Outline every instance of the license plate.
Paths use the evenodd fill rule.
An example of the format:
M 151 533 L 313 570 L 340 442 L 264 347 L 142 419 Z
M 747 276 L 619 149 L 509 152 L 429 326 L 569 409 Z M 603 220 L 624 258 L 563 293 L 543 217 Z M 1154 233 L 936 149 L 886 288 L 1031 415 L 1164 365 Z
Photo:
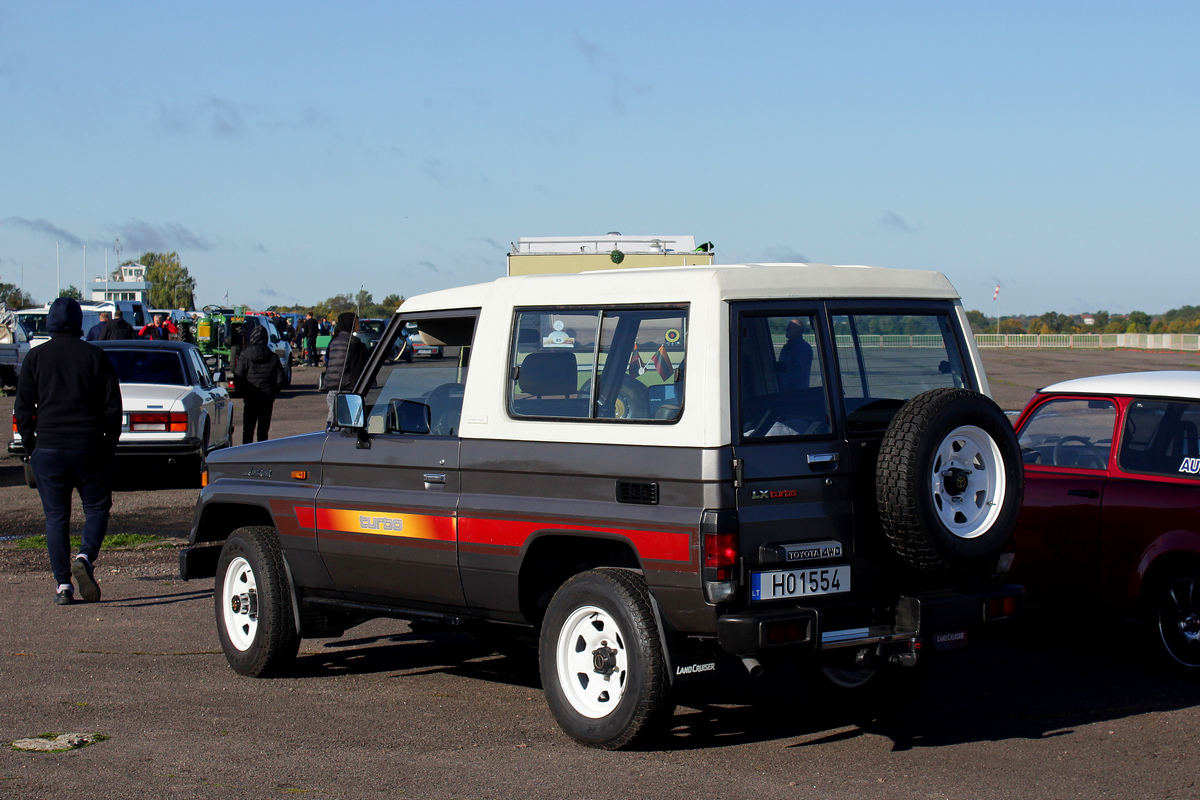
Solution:
M 751 601 L 757 601 L 833 594 L 850 592 L 850 565 L 840 565 L 827 567 L 752 573 L 751 578 Z

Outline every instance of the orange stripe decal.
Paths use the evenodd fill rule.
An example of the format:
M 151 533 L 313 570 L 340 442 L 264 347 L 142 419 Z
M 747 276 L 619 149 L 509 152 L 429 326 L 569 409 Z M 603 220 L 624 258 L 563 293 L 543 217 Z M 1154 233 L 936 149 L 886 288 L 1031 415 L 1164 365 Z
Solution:
M 315 527 L 320 530 L 442 541 L 454 541 L 456 525 L 453 517 L 400 513 L 374 510 L 330 509 L 322 508 L 315 511 Z

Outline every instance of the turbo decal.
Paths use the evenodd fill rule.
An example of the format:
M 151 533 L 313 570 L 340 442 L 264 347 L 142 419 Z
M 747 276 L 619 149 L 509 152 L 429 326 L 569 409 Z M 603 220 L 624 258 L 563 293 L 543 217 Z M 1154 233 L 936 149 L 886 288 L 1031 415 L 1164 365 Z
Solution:
M 453 517 L 398 513 L 375 510 L 331 509 L 316 509 L 314 513 L 310 508 L 297 506 L 296 512 L 301 525 L 307 527 L 311 526 L 322 531 L 333 531 L 347 533 L 357 533 L 439 541 L 454 541 L 456 525 Z

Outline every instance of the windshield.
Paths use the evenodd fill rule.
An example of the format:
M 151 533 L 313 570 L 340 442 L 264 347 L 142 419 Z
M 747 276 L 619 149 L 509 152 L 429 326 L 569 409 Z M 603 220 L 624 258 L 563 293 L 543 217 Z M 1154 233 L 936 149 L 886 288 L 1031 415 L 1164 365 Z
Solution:
M 105 352 L 116 370 L 121 384 L 128 384 L 188 385 L 179 353 L 175 351 L 153 352 L 141 350 L 129 350 L 106 348 Z
M 37 313 L 21 313 L 17 315 L 20 322 L 25 329 L 29 336 L 45 335 L 49 335 L 46 326 L 47 314 L 43 312 Z
M 382 333 L 387 324 L 381 320 L 360 320 L 359 327 L 359 332 L 377 336 Z

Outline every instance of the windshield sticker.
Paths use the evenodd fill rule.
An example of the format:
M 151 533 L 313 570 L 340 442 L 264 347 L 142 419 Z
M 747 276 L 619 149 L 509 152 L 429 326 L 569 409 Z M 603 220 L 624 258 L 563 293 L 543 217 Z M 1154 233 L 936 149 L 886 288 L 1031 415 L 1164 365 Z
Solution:
M 574 337 L 568 331 L 564 330 L 565 326 L 562 320 L 555 320 L 553 323 L 553 332 L 542 339 L 543 347 L 552 347 L 573 348 L 575 342 Z

